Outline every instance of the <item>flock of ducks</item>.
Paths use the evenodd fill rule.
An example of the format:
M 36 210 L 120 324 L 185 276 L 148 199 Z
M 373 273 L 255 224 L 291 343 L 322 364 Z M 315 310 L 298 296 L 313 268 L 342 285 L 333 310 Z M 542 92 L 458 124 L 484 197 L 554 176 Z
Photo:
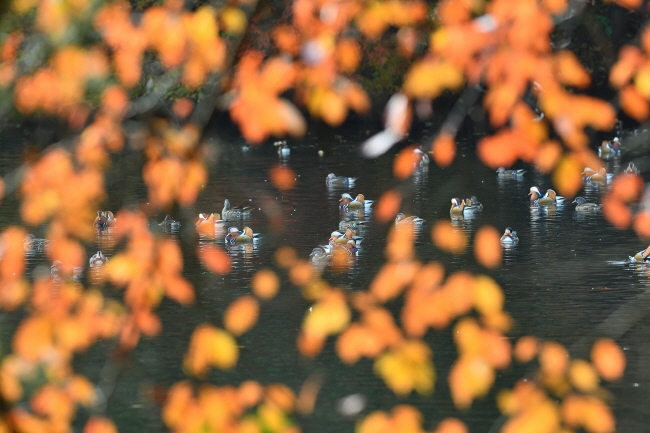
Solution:
M 557 195 L 553 189 L 549 189 L 543 194 L 537 186 L 531 186 L 528 195 L 531 206 L 547 207 L 552 206 L 558 207 L 563 206 L 566 202 L 565 198 Z M 604 185 L 610 183 L 614 177 L 614 173 L 608 173 L 603 166 L 595 170 L 587 166 L 582 173 L 583 183 L 595 185 Z M 611 141 L 607 140 L 602 142 L 598 152 L 599 156 L 605 160 L 619 157 L 621 153 L 621 140 L 616 136 Z M 602 204 L 588 202 L 584 197 L 578 196 L 570 203 L 575 204 L 575 212 L 586 213 L 601 211 Z M 523 169 L 515 170 L 507 170 L 503 168 L 499 168 L 496 175 L 501 179 L 522 179 L 525 172 Z M 512 228 L 508 227 L 501 238 L 501 243 L 505 246 L 518 245 L 517 233 Z M 630 262 L 650 262 L 650 247 L 630 257 Z M 640 172 L 634 162 L 629 162 L 623 173 L 628 174 L 639 174 Z M 452 199 L 451 214 L 458 213 L 458 207 L 462 208 L 462 203 L 458 204 L 458 199 Z
M 341 194 L 339 205 L 341 216 L 339 227 L 331 232 L 328 242 L 313 249 L 310 255 L 310 262 L 318 268 L 331 265 L 334 256 L 355 257 L 360 250 L 363 237 L 358 235 L 367 227 L 367 221 L 359 217 L 371 211 L 373 200 L 366 200 L 363 194 L 352 195 L 346 192 Z M 224 223 L 230 221 L 245 221 L 250 219 L 254 208 L 245 205 L 232 207 L 229 200 L 225 199 L 221 213 L 200 214 L 195 226 L 199 233 L 215 235 L 224 229 Z M 455 197 L 451 199 L 450 216 L 453 220 L 483 212 L 483 204 L 474 196 L 463 199 Z M 543 195 L 538 186 L 531 186 L 528 194 L 530 206 L 538 207 L 563 206 L 566 201 L 564 197 L 558 196 L 553 189 L 547 189 Z M 253 243 L 259 235 L 246 225 L 240 230 L 237 226 L 230 226 L 225 231 L 224 244 L 230 246 Z M 605 184 L 611 181 L 613 177 L 605 168 L 594 169 L 587 167 L 582 174 L 584 182 Z M 621 151 L 620 138 L 615 138 L 610 141 L 603 141 L 599 149 L 599 156 L 604 159 L 617 157 Z M 27 254 L 47 251 L 49 240 L 39 239 L 30 233 L 24 240 L 24 248 Z M 357 179 L 353 177 L 337 176 L 330 172 L 325 179 L 326 186 L 333 188 L 353 188 Z M 107 230 L 118 222 L 111 211 L 98 211 L 93 225 L 99 231 Z M 573 203 L 577 212 L 599 212 L 602 205 L 588 202 L 584 197 L 576 197 Z M 508 170 L 502 167 L 496 171 L 498 179 L 522 180 L 526 171 L 522 169 Z M 516 231 L 508 226 L 499 240 L 504 247 L 518 246 L 519 240 Z M 399 212 L 395 219 L 395 225 L 412 224 L 418 229 L 425 220 L 416 216 L 408 216 Z M 158 224 L 164 232 L 177 232 L 180 228 L 180 222 L 168 215 Z M 417 147 L 413 150 L 415 158 L 415 168 L 428 167 L 429 156 Z M 101 251 L 97 251 L 88 261 L 91 268 L 104 266 L 108 259 Z M 274 142 L 280 157 L 289 157 L 290 151 L 287 142 L 283 140 Z M 650 262 L 650 247 L 634 255 L 629 260 L 639 262 Z M 52 266 L 51 274 L 55 278 L 59 276 L 61 263 L 56 261 Z M 639 170 L 631 161 L 624 172 L 638 174 Z M 75 271 L 74 278 L 81 277 L 81 269 Z

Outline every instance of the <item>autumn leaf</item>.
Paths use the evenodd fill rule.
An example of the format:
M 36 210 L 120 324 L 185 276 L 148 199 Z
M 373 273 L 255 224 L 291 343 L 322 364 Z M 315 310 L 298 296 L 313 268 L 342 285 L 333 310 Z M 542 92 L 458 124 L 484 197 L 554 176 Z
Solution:
M 257 300 L 251 296 L 242 296 L 232 303 L 227 309 L 224 315 L 224 325 L 227 330 L 234 335 L 238 336 L 246 332 L 253 327 L 256 322 L 259 315 L 259 305 Z

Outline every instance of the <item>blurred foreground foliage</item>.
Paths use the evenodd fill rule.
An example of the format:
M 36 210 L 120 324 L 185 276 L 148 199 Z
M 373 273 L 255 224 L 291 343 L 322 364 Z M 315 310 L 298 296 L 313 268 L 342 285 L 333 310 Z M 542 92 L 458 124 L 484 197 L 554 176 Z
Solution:
M 619 107 L 628 118 L 642 123 L 650 114 L 650 30 L 641 28 L 637 44 L 624 44 L 605 69 L 617 96 L 611 104 L 590 93 L 592 78 L 569 45 L 551 38 L 592 6 L 584 2 L 559 0 L 443 0 L 432 4 L 417 0 L 360 1 L 295 0 L 288 4 L 257 4 L 256 0 L 222 2 L 57 0 L 15 0 L 3 6 L 0 60 L 0 117 L 16 113 L 35 121 L 54 118 L 60 126 L 61 141 L 48 146 L 1 186 L 5 195 L 17 195 L 24 226 L 7 227 L 0 236 L 0 306 L 19 319 L 10 348 L 4 348 L 0 369 L 0 432 L 70 432 L 82 407 L 85 433 L 116 432 L 115 423 L 106 417 L 106 388 L 75 372 L 71 361 L 99 341 L 115 341 L 116 352 L 127 355 L 143 336 L 156 337 L 163 326 L 155 310 L 165 296 L 185 306 L 194 301 L 194 288 L 183 276 L 183 259 L 178 243 L 150 232 L 147 217 L 172 206 L 191 207 L 208 177 L 209 148 L 202 133 L 216 107 L 227 109 L 247 140 L 259 144 L 272 137 L 304 135 L 307 114 L 336 128 L 353 112 L 363 115 L 373 108 L 366 89 L 396 91 L 387 106 L 384 131 L 363 144 L 366 155 L 378 155 L 406 137 L 413 121 L 431 116 L 432 101 L 442 96 L 458 100 L 432 141 L 420 143 L 441 167 L 452 163 L 456 149 L 454 137 L 470 108 L 485 110 L 492 132 L 479 141 L 476 152 L 486 165 L 495 168 L 523 161 L 552 176 L 559 193 L 571 196 L 582 186 L 581 170 L 603 166 L 589 145 L 595 131 L 612 131 Z M 385 262 L 369 287 L 348 292 L 327 284 L 312 265 L 287 247 L 276 252 L 277 265 L 313 304 L 295 340 L 302 355 L 315 358 L 330 340 L 342 362 L 354 366 L 362 357 L 374 360 L 374 371 L 398 396 L 433 393 L 437 379 L 448 381 L 454 405 L 464 410 L 490 391 L 499 372 L 514 362 L 530 363 L 535 372 L 498 394 L 497 407 L 506 417 L 503 432 L 540 432 L 584 430 L 594 433 L 614 432 L 615 422 L 600 380 L 613 381 L 622 376 L 626 361 L 617 343 L 603 338 L 594 344 L 589 360 L 572 358 L 563 346 L 528 335 L 513 342 L 505 336 L 511 325 L 500 286 L 491 278 L 462 271 L 448 275 L 438 262 L 423 263 L 415 256 L 413 227 L 402 225 L 389 230 Z M 279 291 L 279 273 L 264 268 L 253 277 L 251 293 L 231 303 L 220 324 L 201 324 L 188 340 L 183 369 L 190 378 L 167 389 L 160 416 L 170 430 L 182 432 L 293 432 L 300 429 L 295 412 L 307 417 L 313 409 L 320 384 L 306 383 L 299 395 L 284 384 L 259 384 L 256 379 L 218 387 L 205 380 L 210 369 L 235 369 L 239 358 L 238 337 L 254 328 L 261 307 Z M 88 263 L 85 246 L 95 241 L 94 217 L 107 198 L 104 173 L 126 148 L 142 155 L 142 180 L 149 190 L 149 208 L 118 211 L 106 248 L 117 248 L 107 265 L 91 267 L 85 286 L 72 277 Z M 634 226 L 644 235 L 647 210 L 630 210 L 643 196 L 643 182 L 637 174 L 618 178 L 604 201 L 606 217 L 618 228 Z M 406 404 L 368 414 L 356 424 L 359 432 L 425 431 L 422 414 Z M 37 228 L 47 235 L 47 256 L 56 268 L 53 276 L 25 277 L 26 228 Z M 435 370 L 433 350 L 422 338 L 431 329 L 451 329 L 459 357 L 448 372 Z M 486 267 L 499 266 L 501 253 L 496 230 L 486 227 L 475 239 L 478 263 Z M 443 220 L 432 230 L 432 240 L 443 252 L 462 253 L 469 241 Z M 221 248 L 215 246 L 196 253 L 211 272 L 228 273 L 231 263 Z M 388 190 L 378 203 L 377 219 L 391 221 L 400 206 L 400 193 Z M 617 0 L 607 7 L 644 17 L 640 0 Z M 396 158 L 396 178 L 407 178 L 414 169 L 407 153 Z M 468 428 L 458 419 L 445 419 L 435 432 L 464 432 Z M 273 177 L 278 188 L 292 188 L 292 173 L 280 168 Z M 404 303 L 397 317 L 385 305 L 399 297 Z M 123 297 L 107 296 L 106 287 L 122 288 Z M 335 266 L 346 267 L 345 257 L 334 257 Z M 215 237 L 210 227 L 201 234 Z M 546 116 L 539 122 L 536 108 Z

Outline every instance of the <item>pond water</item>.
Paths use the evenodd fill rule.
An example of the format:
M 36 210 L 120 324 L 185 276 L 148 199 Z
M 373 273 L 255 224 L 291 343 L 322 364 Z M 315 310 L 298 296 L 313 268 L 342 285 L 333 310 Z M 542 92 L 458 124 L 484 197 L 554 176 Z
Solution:
M 108 403 L 108 413 L 117 420 L 121 432 L 164 431 L 156 406 L 141 385 L 166 387 L 186 377 L 181 368 L 188 337 L 197 324 L 208 321 L 220 326 L 224 310 L 235 298 L 250 292 L 250 279 L 258 268 L 273 267 L 273 253 L 282 245 L 291 246 L 305 259 L 315 246 L 325 244 L 341 218 L 337 203 L 342 192 L 363 193 L 367 199 L 376 199 L 388 188 L 397 187 L 405 198 L 402 211 L 426 219 L 416 244 L 420 259 L 442 261 L 448 273 L 461 269 L 489 274 L 504 288 L 507 310 L 517 322 L 511 336 L 530 334 L 565 344 L 575 356 L 585 358 L 596 336 L 611 336 L 623 346 L 629 362 L 624 379 L 610 386 L 620 432 L 646 431 L 650 421 L 650 360 L 650 321 L 647 316 L 650 267 L 628 264 L 627 258 L 647 246 L 630 230 L 615 230 L 598 213 L 578 214 L 571 203 L 553 209 L 530 208 L 527 196 L 530 187 L 551 188 L 549 178 L 529 170 L 521 180 L 499 180 L 494 171 L 483 166 L 474 155 L 472 136 L 461 140 L 456 161 L 446 170 L 433 166 L 400 183 L 392 177 L 393 152 L 374 160 L 360 160 L 355 145 L 369 135 L 367 131 L 346 131 L 345 137 L 329 135 L 325 138 L 309 135 L 301 142 L 290 142 L 291 155 L 281 160 L 272 144 L 247 148 L 241 137 L 212 139 L 217 153 L 209 181 L 194 208 L 172 215 L 183 223 L 179 233 L 170 234 L 182 243 L 186 256 L 185 274 L 196 285 L 197 303 L 188 309 L 166 301 L 159 310 L 164 326 L 160 338 L 144 339 L 117 376 L 116 389 Z M 494 404 L 494 392 L 476 402 L 469 411 L 456 411 L 451 403 L 445 375 L 456 356 L 449 330 L 428 333 L 426 339 L 432 344 L 438 377 L 433 395 L 396 398 L 373 373 L 371 360 L 363 360 L 351 368 L 338 361 L 331 339 L 322 354 L 313 360 L 299 356 L 294 343 L 302 318 L 310 305 L 285 278 L 277 298 L 262 303 L 261 317 L 254 329 L 238 339 L 241 346 L 240 361 L 235 371 L 211 373 L 210 380 L 221 385 L 255 378 L 263 383 L 284 382 L 297 392 L 308 377 L 315 375 L 325 379 L 312 416 L 297 419 L 306 432 L 353 431 L 355 421 L 339 415 L 335 407 L 340 398 L 360 392 L 368 399 L 364 413 L 377 409 L 387 409 L 401 402 L 417 405 L 425 415 L 425 428 L 431 429 L 444 417 L 457 416 L 469 424 L 471 431 L 495 431 L 501 421 Z M 456 224 L 471 237 L 480 226 L 490 224 L 502 232 L 508 225 L 519 233 L 519 246 L 506 250 L 502 267 L 487 271 L 475 263 L 471 246 L 458 257 L 438 250 L 431 241 L 431 228 L 438 219 L 449 219 L 450 198 L 475 196 L 485 205 L 482 213 Z M 252 247 L 229 249 L 233 270 L 225 276 L 215 276 L 204 269 L 193 256 L 198 242 L 213 242 L 223 248 L 223 238 L 214 241 L 196 240 L 192 226 L 199 212 L 220 212 L 226 197 L 235 205 L 246 204 L 256 207 L 248 224 L 261 238 Z M 365 238 L 353 268 L 341 274 L 325 269 L 324 278 L 347 290 L 365 289 L 383 262 L 383 251 L 388 225 L 375 222 L 370 215 L 363 233 Z M 124 176 L 125 182 L 109 180 L 112 208 L 145 198 L 145 188 L 134 177 Z M 101 378 L 102 357 L 110 344 L 102 344 L 77 359 L 76 367 L 94 380 Z M 297 175 L 296 188 L 282 193 L 271 184 L 267 170 L 278 163 L 291 168 Z M 510 387 L 529 370 L 516 364 L 499 375 L 495 389 Z M 330 173 L 358 178 L 353 189 L 325 187 L 325 176 Z M 590 201 L 598 201 L 606 187 L 589 186 L 581 193 Z M 18 165 L 17 154 L 6 153 L 0 161 L 4 173 Z M 38 254 L 29 258 L 33 267 L 46 260 Z

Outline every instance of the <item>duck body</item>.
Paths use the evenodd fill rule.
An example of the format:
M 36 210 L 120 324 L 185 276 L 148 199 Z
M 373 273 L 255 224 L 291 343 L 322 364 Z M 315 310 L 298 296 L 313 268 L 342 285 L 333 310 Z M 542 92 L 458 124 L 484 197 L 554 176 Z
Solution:
M 365 228 L 366 221 L 340 221 L 339 226 L 339 230 L 344 231 L 349 229 L 354 231 Z
M 103 211 L 97 211 L 97 215 L 94 221 L 94 225 L 98 230 L 102 230 L 108 227 L 108 221 L 106 217 L 105 216 Z
M 158 225 L 164 229 L 162 230 L 169 231 L 175 231 L 179 229 L 180 227 L 180 222 L 176 220 L 174 220 L 168 213 L 163 220 Z
M 395 219 L 395 225 L 398 226 L 404 224 L 422 224 L 425 220 L 416 216 L 406 216 L 402 213 L 398 213 Z
M 540 190 L 535 186 L 530 188 L 528 196 L 531 196 L 531 204 L 542 206 L 551 206 L 560 205 L 564 203 L 564 197 L 557 195 L 554 190 L 548 189 L 542 197 Z M 533 200 L 536 194 L 537 199 Z
M 232 208 L 229 200 L 225 198 L 224 202 L 224 206 L 222 210 L 221 216 L 224 220 L 235 219 L 247 219 L 251 217 L 252 208 L 248 206 L 240 206 Z
M 329 173 L 326 178 L 326 186 L 344 186 L 348 187 L 350 186 L 354 186 L 355 182 L 357 178 L 347 177 L 341 176 L 337 176 L 333 173 Z
M 483 206 L 474 195 L 470 198 L 464 200 L 465 205 L 464 208 L 464 213 L 482 212 L 481 211 L 483 210 Z
M 522 169 L 514 170 L 507 170 L 503 167 L 501 167 L 495 172 L 497 172 L 497 176 L 498 178 L 507 179 L 515 179 L 522 178 L 524 174 L 526 171 Z
M 235 227 L 231 227 L 228 229 L 228 233 L 225 238 L 225 242 L 227 245 L 231 245 L 246 244 L 251 242 L 255 239 L 257 235 L 253 233 L 252 229 L 248 227 L 244 227 L 241 231 Z
M 48 250 L 49 244 L 49 240 L 40 238 L 36 238 L 33 234 L 28 234 L 24 240 L 24 249 L 26 253 L 44 252 Z
M 345 210 L 354 210 L 356 211 L 369 209 L 372 205 L 373 201 L 369 200 L 366 200 L 364 194 L 358 194 L 353 200 L 350 194 L 344 193 L 339 201 L 339 205 L 340 209 Z
M 572 203 L 576 203 L 576 205 L 575 210 L 579 212 L 589 212 L 596 211 L 600 210 L 602 205 L 593 203 L 588 203 L 585 198 L 581 197 L 576 197 Z
M 630 161 L 627 168 L 626 168 L 624 172 L 627 174 L 639 174 L 640 172 L 638 168 L 635 164 L 634 162 Z
M 360 243 L 364 238 L 357 235 L 354 231 L 350 229 L 346 229 L 345 231 L 336 231 L 336 230 L 331 233 L 329 241 L 328 240 L 329 245 L 340 244 L 346 244 L 350 240 L 355 240 L 355 245 Z
M 630 257 L 630 261 L 635 262 L 647 263 L 650 262 L 650 246 L 644 250 L 640 251 L 633 256 Z
M 596 171 L 590 168 L 585 168 L 582 174 L 584 180 L 598 183 L 605 183 L 610 181 L 612 177 L 612 174 L 608 174 L 605 168 L 601 167 Z
M 97 251 L 89 260 L 89 265 L 91 268 L 96 267 L 100 267 L 104 266 L 107 262 L 108 259 L 105 257 L 101 251 Z
M 290 154 L 290 149 L 287 144 L 286 140 L 282 140 L 274 142 L 274 146 L 278 146 L 278 155 L 281 157 L 288 157 Z
M 420 148 L 415 148 L 414 150 L 413 148 L 414 160 L 416 161 L 415 166 L 418 168 L 427 168 L 429 165 L 430 160 L 428 155 Z
M 508 226 L 504 232 L 504 233 L 500 239 L 500 243 L 505 246 L 514 246 L 518 244 L 519 240 L 517 234 L 517 232 L 513 230 L 509 227 Z
M 452 198 L 451 201 L 450 215 L 453 217 L 458 217 L 463 216 L 464 213 L 465 203 L 464 201 L 459 199 L 460 198 Z
M 222 221 L 220 215 L 215 213 L 207 214 L 200 213 L 199 218 L 195 224 L 195 227 L 198 233 L 212 236 L 214 234 L 215 226 L 217 223 L 217 221 Z

